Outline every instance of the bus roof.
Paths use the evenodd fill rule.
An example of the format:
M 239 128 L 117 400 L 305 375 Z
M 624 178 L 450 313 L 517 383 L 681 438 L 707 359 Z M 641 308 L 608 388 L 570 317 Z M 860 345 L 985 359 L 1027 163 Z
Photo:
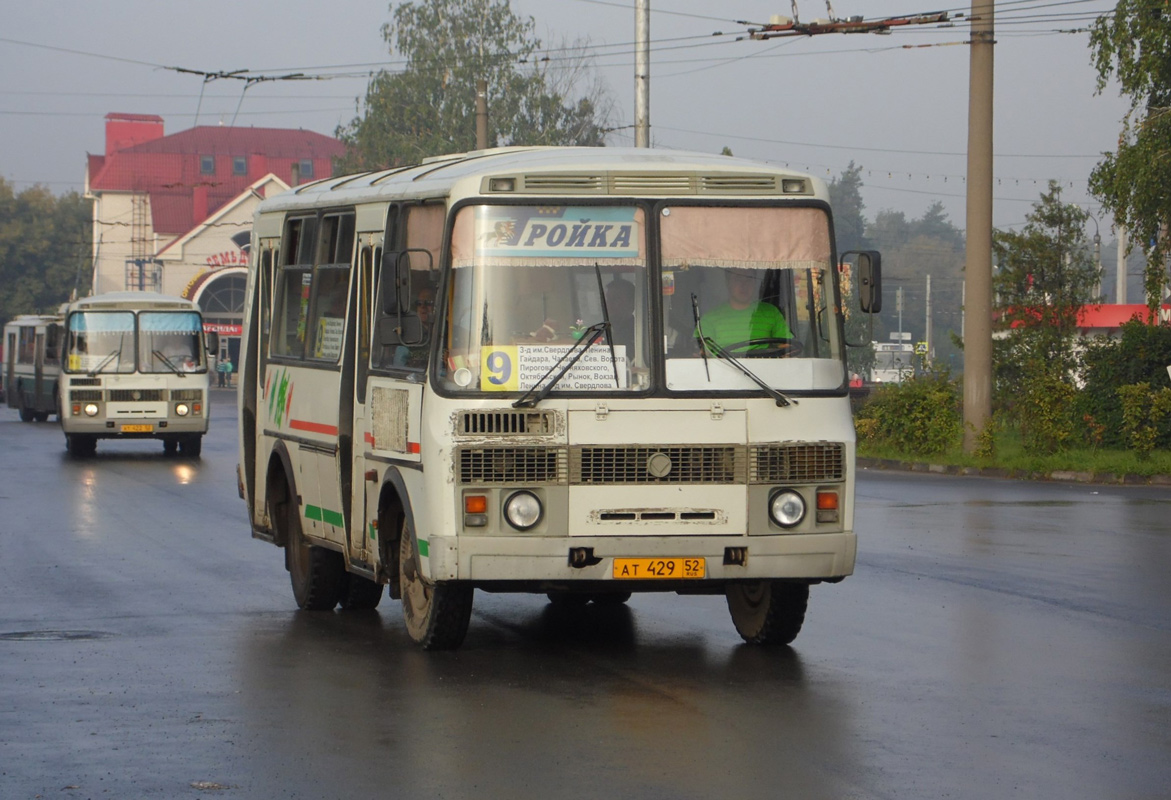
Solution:
M 197 303 L 187 299 L 150 292 L 115 292 L 78 299 L 69 306 L 69 311 L 125 309 L 166 309 L 199 310 Z
M 632 197 L 694 196 L 717 198 L 789 197 L 829 200 L 824 183 L 815 177 L 768 164 L 716 154 L 639 148 L 581 147 L 508 147 L 435 157 L 413 166 L 329 178 L 307 184 L 263 201 L 257 213 L 415 198 L 463 196 L 530 197 L 577 195 Z

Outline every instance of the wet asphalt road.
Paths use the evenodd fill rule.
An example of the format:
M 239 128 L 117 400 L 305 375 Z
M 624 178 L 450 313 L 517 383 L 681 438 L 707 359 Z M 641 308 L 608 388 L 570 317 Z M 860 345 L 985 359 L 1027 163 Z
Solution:
M 855 575 L 837 586 L 814 586 L 805 628 L 791 649 L 763 650 L 740 644 L 721 598 L 644 595 L 617 609 L 554 610 L 540 597 L 478 593 L 469 636 L 460 652 L 422 653 L 409 644 L 394 600 L 367 614 L 297 612 L 279 550 L 250 538 L 235 480 L 234 397 L 224 390 L 214 395 L 212 428 L 199 461 L 166 458 L 156 442 L 101 442 L 93 460 L 72 461 L 56 423 L 23 424 L 12 410 L 0 409 L 0 798 L 833 798 L 1167 798 L 1171 793 L 1171 497 L 1166 489 L 1023 483 L 946 476 L 863 473 L 858 488 L 859 565 Z

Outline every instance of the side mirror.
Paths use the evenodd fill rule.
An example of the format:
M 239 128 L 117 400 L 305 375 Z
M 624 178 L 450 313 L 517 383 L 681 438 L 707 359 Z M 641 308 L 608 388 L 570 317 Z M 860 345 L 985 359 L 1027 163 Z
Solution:
M 400 269 L 405 260 L 405 252 L 385 252 L 382 257 L 382 261 L 380 269 L 379 298 L 379 307 L 383 315 L 392 316 L 399 314 L 401 308 L 405 305 L 405 301 L 410 295 L 410 269 Z
M 881 254 L 877 251 L 851 251 L 843 255 L 857 255 L 857 269 L 856 282 L 860 307 L 863 312 L 870 314 L 881 313 L 882 303 L 881 270 Z

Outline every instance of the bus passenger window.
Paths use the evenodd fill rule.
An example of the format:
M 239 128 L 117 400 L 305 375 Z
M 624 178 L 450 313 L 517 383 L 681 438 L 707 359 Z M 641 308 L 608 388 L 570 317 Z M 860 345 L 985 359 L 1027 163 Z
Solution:
M 300 358 L 303 354 L 307 328 L 312 274 L 308 269 L 284 269 L 280 274 L 274 318 L 275 322 L 273 334 L 270 340 L 273 355 Z

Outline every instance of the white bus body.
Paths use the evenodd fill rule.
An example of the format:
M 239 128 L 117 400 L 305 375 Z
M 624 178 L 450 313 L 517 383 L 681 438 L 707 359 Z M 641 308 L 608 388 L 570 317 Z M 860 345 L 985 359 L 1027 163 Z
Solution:
M 146 292 L 123 292 L 84 298 L 68 305 L 64 322 L 63 362 L 60 389 L 61 422 L 69 452 L 77 457 L 94 454 L 98 438 L 145 438 L 162 440 L 165 453 L 198 457 L 209 422 L 207 350 L 199 307 L 193 301 Z
M 57 390 L 60 368 L 61 317 L 57 315 L 19 315 L 4 325 L 3 340 L 3 394 L 9 407 L 18 409 L 22 421 L 46 421 L 50 415 L 58 413 Z
M 873 342 L 875 357 L 874 365 L 871 371 L 871 383 L 901 383 L 914 375 L 914 356 L 913 345 L 906 343 L 891 343 Z
M 790 642 L 802 626 L 810 583 L 837 581 L 852 573 L 855 441 L 846 378 L 841 301 L 826 187 L 815 178 L 724 156 L 611 148 L 505 148 L 432 159 L 418 166 L 319 181 L 263 201 L 256 212 L 240 376 L 240 486 L 255 537 L 283 546 L 296 600 L 303 609 L 372 608 L 384 592 L 401 601 L 409 633 L 424 648 L 456 648 L 466 633 L 474 590 L 546 593 L 554 603 L 622 602 L 638 591 L 725 594 L 735 626 L 748 642 Z M 742 324 L 751 343 L 724 341 Z M 703 350 L 696 344 L 696 316 L 709 337 Z M 745 313 L 735 281 L 754 298 Z M 748 373 L 719 353 L 732 351 Z

